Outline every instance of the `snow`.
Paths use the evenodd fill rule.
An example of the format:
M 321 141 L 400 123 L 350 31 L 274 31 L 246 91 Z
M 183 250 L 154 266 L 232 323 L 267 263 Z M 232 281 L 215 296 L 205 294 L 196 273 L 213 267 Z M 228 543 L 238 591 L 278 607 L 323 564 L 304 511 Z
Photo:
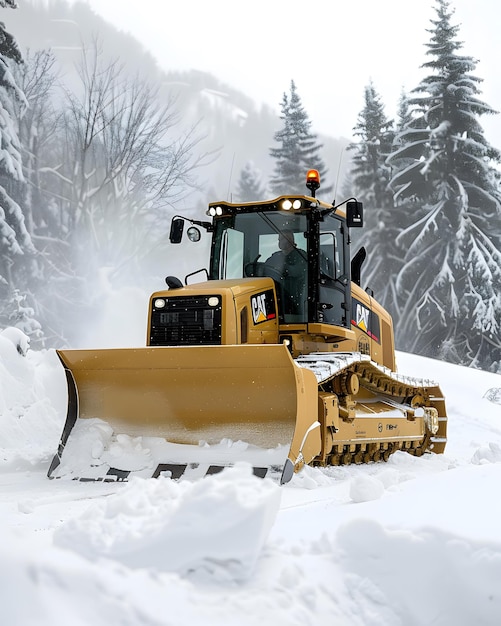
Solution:
M 103 556 L 114 559 L 132 568 L 149 568 L 160 572 L 170 571 L 185 575 L 198 571 L 212 574 L 218 579 L 245 580 L 250 576 L 276 516 L 280 502 L 280 489 L 274 482 L 254 479 L 250 465 L 243 464 L 219 477 L 213 476 L 194 482 L 178 482 L 167 479 L 156 480 L 145 490 L 144 480 L 136 478 L 113 498 L 105 499 L 86 511 L 78 518 L 70 520 L 54 533 L 55 545 L 79 552 L 85 558 L 94 560 Z M 127 523 L 116 525 L 117 518 L 127 518 Z
M 237 461 L 245 461 L 253 468 L 284 467 L 290 448 L 281 444 L 271 448 L 261 448 L 242 441 L 235 441 L 225 438 L 212 445 L 202 440 L 196 445 L 179 444 L 168 442 L 163 438 L 142 436 L 138 437 L 115 433 L 110 425 L 101 419 L 92 418 L 79 421 L 74 426 L 65 447 L 65 451 L 60 463 L 51 474 L 51 477 L 59 478 L 78 479 L 83 478 L 99 480 L 109 476 L 109 469 L 129 472 L 128 476 L 152 477 L 159 466 L 172 464 L 179 465 L 191 464 L 197 467 L 186 467 L 183 473 L 187 478 L 204 477 L 211 465 L 232 465 Z M 164 470 L 171 474 L 173 470 Z
M 28 349 L 18 331 L 0 333 L 0 593 L 2 626 L 100 626 L 162 626 L 192 623 L 208 625 L 313 625 L 328 623 L 344 626 L 498 625 L 501 617 L 501 437 L 501 376 L 402 353 L 396 355 L 400 374 L 438 380 L 446 397 L 449 419 L 448 443 L 445 454 L 415 457 L 397 452 L 385 463 L 319 469 L 307 467 L 285 487 L 255 477 L 245 462 L 198 481 L 135 478 L 127 483 L 84 483 L 67 480 L 50 480 L 45 476 L 64 424 L 66 397 L 64 376 L 54 351 L 38 352 Z

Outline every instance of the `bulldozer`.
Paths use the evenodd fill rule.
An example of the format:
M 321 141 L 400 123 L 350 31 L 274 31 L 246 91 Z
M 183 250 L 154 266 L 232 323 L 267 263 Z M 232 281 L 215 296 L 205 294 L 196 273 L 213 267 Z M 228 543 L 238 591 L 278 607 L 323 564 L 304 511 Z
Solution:
M 235 203 L 225 201 L 209 203 L 206 222 L 177 215 L 172 218 L 169 238 L 172 248 L 187 239 L 196 245 L 204 230 L 211 240 L 209 267 L 180 279 L 174 276 L 166 277 L 167 288 L 150 295 L 146 347 L 136 348 L 57 351 L 66 375 L 68 394 L 67 416 L 59 446 L 48 471 L 48 477 L 98 481 L 124 481 L 133 476 L 193 479 L 210 475 L 241 461 L 251 464 L 255 475 L 286 483 L 305 466 L 331 466 L 387 460 L 396 450 L 418 455 L 445 451 L 447 419 L 444 396 L 436 382 L 397 373 L 392 319 L 369 290 L 361 288 L 361 269 L 367 253 L 363 246 L 351 257 L 351 229 L 363 227 L 363 206 L 354 197 L 336 206 L 316 198 L 320 183 L 319 171 L 309 170 L 306 179 L 308 195 L 288 194 L 266 201 Z

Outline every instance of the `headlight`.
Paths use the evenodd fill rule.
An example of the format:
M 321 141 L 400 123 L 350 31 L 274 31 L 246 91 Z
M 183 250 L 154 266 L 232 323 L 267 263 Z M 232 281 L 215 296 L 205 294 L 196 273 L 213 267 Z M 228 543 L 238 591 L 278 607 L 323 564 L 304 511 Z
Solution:
M 220 206 L 212 206 L 208 208 L 207 214 L 212 217 L 217 216 L 215 215 L 219 216 L 223 215 L 223 208 Z
M 165 307 L 166 303 L 164 299 L 163 298 L 159 298 L 154 301 L 154 307 L 158 309 L 163 308 Z
M 292 199 L 285 199 L 282 203 L 281 208 L 284 210 L 288 211 L 292 209 L 297 210 L 301 209 L 302 207 L 302 203 L 300 199 L 290 200 Z

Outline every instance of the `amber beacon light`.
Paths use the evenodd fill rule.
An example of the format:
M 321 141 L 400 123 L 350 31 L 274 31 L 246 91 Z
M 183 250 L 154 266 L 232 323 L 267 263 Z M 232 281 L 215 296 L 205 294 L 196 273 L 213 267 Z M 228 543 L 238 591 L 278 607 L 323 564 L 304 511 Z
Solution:
M 306 184 L 307 188 L 311 190 L 313 198 L 315 196 L 315 192 L 320 186 L 320 176 L 318 171 L 314 169 L 310 169 L 306 175 Z

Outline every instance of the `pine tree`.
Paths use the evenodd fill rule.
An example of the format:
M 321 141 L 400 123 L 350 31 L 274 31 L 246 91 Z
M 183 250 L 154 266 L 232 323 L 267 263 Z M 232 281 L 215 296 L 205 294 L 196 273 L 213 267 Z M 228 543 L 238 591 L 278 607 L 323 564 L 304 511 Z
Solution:
M 44 342 L 44 336 L 41 325 L 35 317 L 35 310 L 26 303 L 27 297 L 23 295 L 15 288 L 5 305 L 5 312 L 9 325 L 19 329 L 30 339 L 30 346 L 33 348 L 41 348 L 45 347 Z
M 23 210 L 20 204 L 23 194 L 20 190 L 24 184 L 22 169 L 21 150 L 15 112 L 26 107 L 26 100 L 14 77 L 14 70 L 23 60 L 16 41 L 6 29 L 4 24 L 0 21 L 0 144 L 2 148 L 0 154 L 0 279 L 3 304 L 0 308 L 0 315 L 2 322 L 6 322 L 5 304 L 19 283 L 24 283 L 26 270 L 29 260 L 36 252 L 26 225 Z M 0 0 L 0 8 L 17 8 L 14 0 Z
M 353 135 L 360 140 L 350 145 L 349 149 L 354 151 L 353 166 L 350 173 L 352 184 L 352 192 L 364 205 L 364 213 L 365 227 L 360 234 L 354 233 L 354 242 L 358 245 L 365 245 L 369 256 L 364 266 L 363 280 L 375 293 L 377 300 L 395 315 L 394 305 L 395 297 L 391 276 L 398 270 L 399 258 L 396 253 L 394 241 L 396 236 L 397 222 L 393 209 L 393 198 L 388 186 L 391 176 L 390 168 L 386 163 L 386 158 L 390 154 L 394 137 L 393 122 L 387 118 L 379 95 L 371 81 L 364 91 L 365 106 L 359 114 Z
M 281 105 L 281 119 L 283 123 L 283 128 L 275 133 L 274 138 L 281 146 L 270 149 L 270 154 L 276 161 L 274 173 L 270 181 L 270 189 L 277 195 L 294 192 L 301 194 L 305 194 L 305 178 L 307 170 L 313 168 L 318 170 L 321 177 L 323 194 L 333 189 L 325 185 L 326 168 L 319 154 L 322 147 L 318 142 L 316 135 L 311 132 L 311 123 L 297 92 L 293 79 L 291 82 L 290 95 L 284 93 Z
M 248 161 L 241 171 L 239 180 L 238 180 L 236 193 L 237 197 L 237 201 L 244 202 L 249 202 L 263 199 L 266 191 L 260 174 L 252 161 Z
M 402 89 L 398 105 L 395 133 L 397 135 L 401 133 L 412 121 L 412 112 L 410 107 L 409 100 L 408 96 L 404 90 Z M 398 143 L 396 135 L 394 139 L 394 144 Z
M 24 107 L 26 103 L 22 92 L 15 82 L 11 69 L 13 65 L 22 63 L 22 57 L 14 37 L 6 31 L 4 23 L 0 22 L 0 143 L 2 147 L 0 154 L 0 243 L 2 252 L 0 260 L 0 281 L 5 284 L 12 281 L 14 258 L 33 248 L 30 236 L 26 228 L 22 210 L 18 203 L 11 197 L 10 189 L 16 187 L 16 182 L 23 181 L 20 148 L 14 116 L 14 102 Z M 11 0 L 0 0 L 0 8 L 16 8 L 15 2 Z
M 377 208 L 384 208 L 393 205 L 392 195 L 387 188 L 390 178 L 390 168 L 385 162 L 390 152 L 394 136 L 393 129 L 393 121 L 387 119 L 381 99 L 372 82 L 364 90 L 365 105 L 358 117 L 357 123 L 354 129 L 354 136 L 359 138 L 359 142 L 351 144 L 348 149 L 355 151 L 353 159 L 352 178 L 355 188 L 354 190 L 358 198 L 372 207 Z
M 35 336 L 33 332 L 24 331 L 30 336 L 32 347 L 40 346 L 42 342 L 58 347 L 67 342 L 66 332 L 60 330 L 63 324 L 73 325 L 75 321 L 74 315 L 69 319 L 64 313 L 68 308 L 68 302 L 77 303 L 82 285 L 82 275 L 76 272 L 72 263 L 73 251 L 68 240 L 67 211 L 61 210 L 60 204 L 67 191 L 60 183 L 66 178 L 61 174 L 66 162 L 61 155 L 65 141 L 63 117 L 60 111 L 61 94 L 58 88 L 61 84 L 54 55 L 51 51 L 40 50 L 33 53 L 26 51 L 23 63 L 14 68 L 14 78 L 25 96 L 28 103 L 26 111 L 20 106 L 15 107 L 16 121 L 21 148 L 24 182 L 19 189 L 19 194 L 27 229 L 39 251 L 26 268 L 19 286 L 23 292 L 25 310 L 33 310 L 30 319 L 38 320 L 43 328 L 43 337 Z M 15 290 L 7 295 L 7 302 L 15 303 L 20 295 Z M 6 306 L 4 317 L 10 312 Z
M 459 53 L 463 43 L 456 40 L 459 27 L 451 24 L 453 13 L 447 0 L 436 0 L 437 19 L 432 20 L 431 37 L 427 53 L 431 59 L 422 66 L 432 71 L 413 92 L 416 96 L 408 100 L 414 112 L 398 137 L 399 144 L 387 161 L 396 170 L 391 182 L 398 206 L 412 217 L 412 223 L 399 234 L 397 241 L 405 252 L 403 267 L 396 278 L 400 299 L 400 322 L 398 326 L 397 346 L 401 349 L 487 369 L 501 369 L 501 257 L 498 238 L 492 235 L 501 233 L 499 175 L 494 166 L 501 162 L 501 154 L 486 141 L 478 117 L 496 112 L 478 98 L 480 79 L 472 75 L 477 61 Z

